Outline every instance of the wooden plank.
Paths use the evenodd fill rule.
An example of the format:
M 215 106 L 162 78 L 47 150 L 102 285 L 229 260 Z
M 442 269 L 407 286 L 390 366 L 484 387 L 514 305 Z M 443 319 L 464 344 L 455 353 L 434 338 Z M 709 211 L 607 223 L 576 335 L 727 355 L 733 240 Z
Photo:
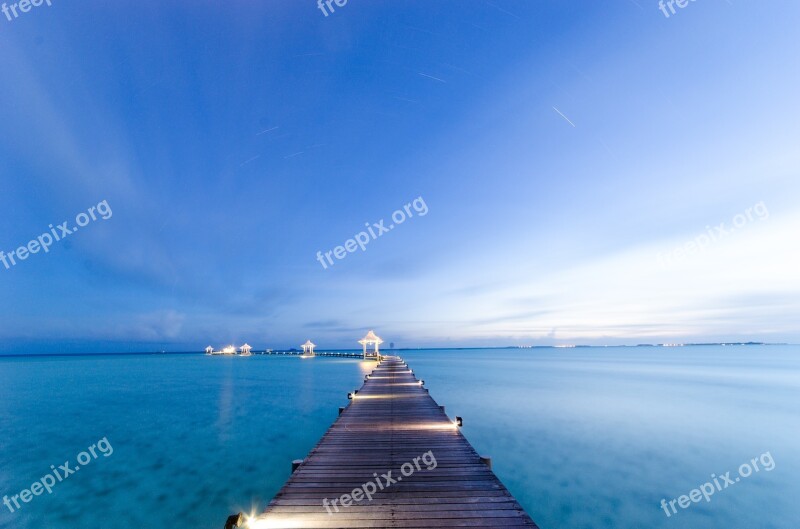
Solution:
M 250 528 L 386 528 L 537 527 L 492 471 L 487 467 L 454 423 L 431 397 L 405 363 L 399 357 L 384 357 L 345 409 L 267 507 L 264 513 L 249 521 Z M 359 500 L 354 502 L 354 491 Z

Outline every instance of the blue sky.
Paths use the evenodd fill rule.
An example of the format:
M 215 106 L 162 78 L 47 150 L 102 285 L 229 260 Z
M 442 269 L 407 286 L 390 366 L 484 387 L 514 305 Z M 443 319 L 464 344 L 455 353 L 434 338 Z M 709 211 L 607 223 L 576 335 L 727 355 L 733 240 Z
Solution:
M 0 352 L 191 350 L 247 341 L 258 348 L 296 347 L 309 337 L 324 348 L 353 347 L 369 327 L 399 347 L 635 343 L 753 340 L 799 342 L 800 112 L 796 1 L 697 0 L 667 19 L 653 0 L 586 2 L 499 0 L 379 2 L 350 1 L 325 17 L 313 1 L 108 3 L 52 1 L 10 20 L 0 16 L 0 249 L 7 254 L 105 200 L 113 212 L 7 269 L 0 263 Z M 420 196 L 428 209 L 325 269 L 315 255 L 331 250 Z M 723 222 L 726 234 L 712 242 L 701 238 Z

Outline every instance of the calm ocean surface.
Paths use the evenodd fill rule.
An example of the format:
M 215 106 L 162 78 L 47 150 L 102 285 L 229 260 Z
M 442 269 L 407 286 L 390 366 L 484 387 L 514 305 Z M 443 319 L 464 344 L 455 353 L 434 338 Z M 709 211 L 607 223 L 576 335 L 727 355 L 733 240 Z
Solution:
M 493 456 L 494 470 L 542 528 L 798 529 L 800 519 L 800 346 L 701 347 L 675 348 L 601 348 L 510 350 L 441 350 L 400 352 L 449 414 L 464 416 L 463 432 L 480 453 Z M 74 463 L 78 454 L 105 436 L 114 452 L 98 459 L 13 513 L 0 504 L 0 527 L 19 529 L 73 529 L 81 527 L 124 529 L 166 527 L 221 529 L 228 514 L 263 508 L 289 475 L 291 460 L 304 457 L 336 417 L 348 391 L 360 386 L 368 366 L 358 360 L 259 356 L 228 358 L 194 355 L 0 358 L 0 495 L 14 496 L 66 460 Z M 739 467 L 768 451 L 775 469 L 763 470 L 668 518 L 659 503 L 686 494 L 710 480 L 710 474 L 739 476 Z

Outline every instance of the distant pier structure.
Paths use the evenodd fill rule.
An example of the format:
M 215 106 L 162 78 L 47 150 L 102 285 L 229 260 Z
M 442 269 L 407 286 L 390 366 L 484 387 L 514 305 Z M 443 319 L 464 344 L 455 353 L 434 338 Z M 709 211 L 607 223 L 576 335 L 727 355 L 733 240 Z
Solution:
M 363 359 L 372 359 L 380 361 L 381 357 L 379 350 L 379 346 L 383 343 L 383 340 L 375 334 L 373 330 L 370 330 L 364 338 L 358 341 L 363 347 Z M 371 344 L 373 347 L 372 351 L 368 348 Z
M 305 356 L 315 356 L 314 348 L 317 346 L 309 340 L 308 340 L 301 346 L 302 348 L 304 357 Z
M 240 349 L 240 353 L 237 355 L 237 350 L 235 346 L 231 345 L 225 347 L 221 350 L 217 351 L 212 346 L 208 346 L 205 350 L 206 355 L 220 356 L 252 356 L 252 347 L 248 344 L 244 344 Z
M 274 351 L 270 349 L 261 354 L 271 355 L 294 356 L 298 356 L 306 358 L 313 357 L 318 357 L 360 358 L 366 360 L 375 360 L 380 361 L 383 357 L 380 352 L 380 345 L 385 342 L 375 334 L 373 330 L 370 330 L 365 337 L 357 342 L 362 345 L 362 352 L 353 351 L 339 352 L 315 352 L 316 345 L 310 339 L 301 345 L 302 352 L 294 349 L 286 351 Z

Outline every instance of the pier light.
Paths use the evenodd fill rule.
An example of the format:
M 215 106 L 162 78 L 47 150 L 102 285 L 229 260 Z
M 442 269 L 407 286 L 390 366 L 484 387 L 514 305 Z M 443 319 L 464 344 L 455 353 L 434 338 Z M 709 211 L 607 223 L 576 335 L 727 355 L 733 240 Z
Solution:
M 302 345 L 301 345 L 303 352 L 304 356 L 315 356 L 314 348 L 317 346 L 309 340 L 308 340 Z
M 456 415 L 454 423 L 457 425 L 455 426 L 462 427 L 463 425 L 463 421 L 462 417 Z
M 354 396 L 355 395 L 351 392 L 347 394 L 347 396 L 348 400 L 352 400 Z
M 380 362 L 381 358 L 379 351 L 379 345 L 383 343 L 383 340 L 375 334 L 373 330 L 370 330 L 365 337 L 358 341 L 363 347 L 363 359 L 374 359 Z M 373 345 L 375 349 L 372 351 L 368 351 L 368 346 Z
M 250 516 L 245 520 L 244 525 L 247 529 L 259 529 L 271 527 L 278 527 L 274 525 L 270 526 L 265 518 L 262 518 L 258 516 Z

